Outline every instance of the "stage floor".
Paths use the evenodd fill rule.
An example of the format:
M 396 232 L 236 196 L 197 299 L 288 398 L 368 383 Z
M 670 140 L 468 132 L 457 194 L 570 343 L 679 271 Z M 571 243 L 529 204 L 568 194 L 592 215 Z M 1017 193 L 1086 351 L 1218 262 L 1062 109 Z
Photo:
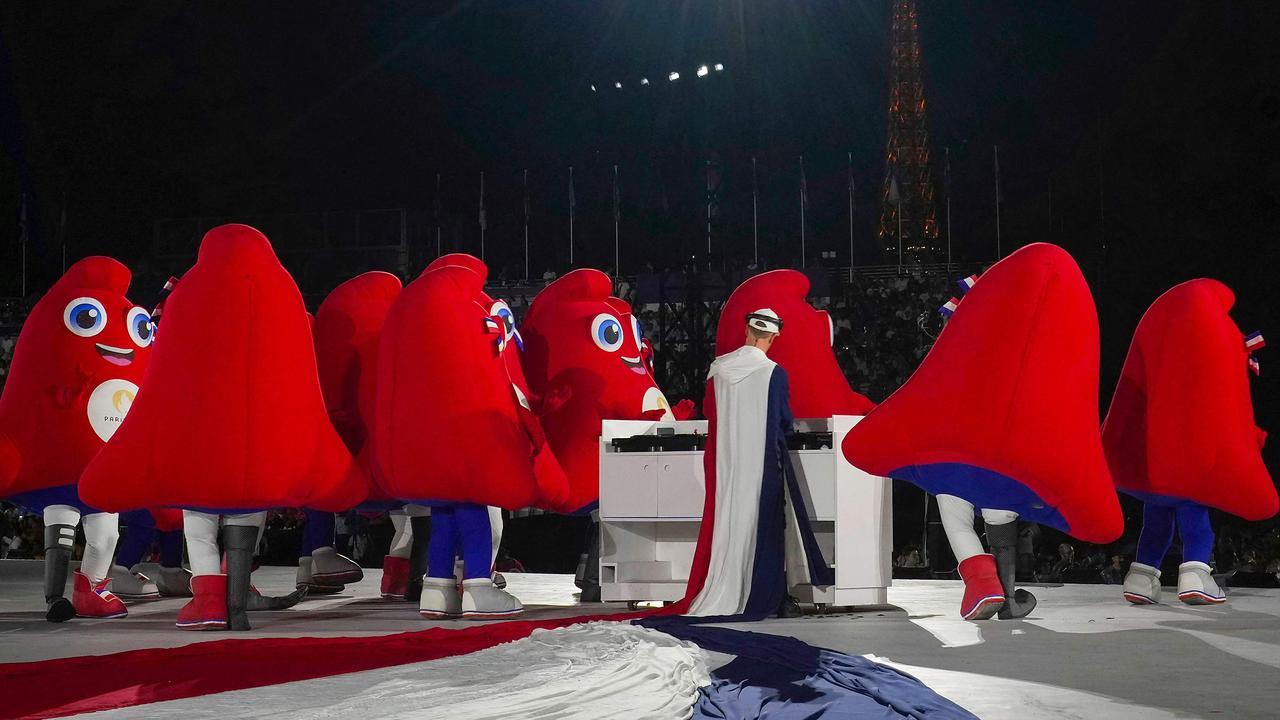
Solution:
M 1028 620 L 967 623 L 956 615 L 962 587 L 956 581 L 898 581 L 890 591 L 891 608 L 735 625 L 739 629 L 791 636 L 811 644 L 870 657 L 899 667 L 982 718 L 1271 718 L 1280 716 L 1280 590 L 1233 590 L 1226 606 L 1199 609 L 1173 604 L 1133 608 L 1121 599 L 1118 586 L 1078 585 L 1032 588 L 1041 603 Z M 287 611 L 252 614 L 253 634 L 181 632 L 171 625 L 182 600 L 164 599 L 131 605 L 128 619 L 47 624 L 40 606 L 41 564 L 30 561 L 0 561 L 0 662 L 17 662 L 245 637 L 321 637 L 381 635 L 436 626 L 457 627 L 461 622 L 430 623 L 419 618 L 413 605 L 383 601 L 379 596 L 380 571 L 373 570 L 342 594 L 311 599 Z M 290 693 L 335 693 L 334 702 L 352 700 L 390 668 L 343 676 L 343 682 L 317 680 L 236 692 L 253 704 L 218 702 L 216 695 L 124 709 L 93 717 L 231 717 L 288 715 Z M 571 576 L 510 573 L 509 588 L 528 606 L 528 620 L 626 611 L 621 605 L 577 605 Z M 254 583 L 267 594 L 285 593 L 293 585 L 293 568 L 264 567 L 254 575 Z M 245 709 L 244 716 L 228 708 L 237 706 Z

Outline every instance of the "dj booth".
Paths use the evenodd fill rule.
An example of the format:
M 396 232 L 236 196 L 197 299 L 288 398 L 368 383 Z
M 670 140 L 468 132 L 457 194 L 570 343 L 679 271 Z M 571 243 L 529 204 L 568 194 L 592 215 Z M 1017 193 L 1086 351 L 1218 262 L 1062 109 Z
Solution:
M 703 458 L 707 429 L 707 421 L 605 421 L 600 440 L 600 581 L 602 600 L 623 602 L 674 601 L 684 596 L 701 522 L 705 490 Z M 838 448 L 844 436 L 862 417 L 836 416 L 831 418 L 798 420 L 789 445 L 805 503 L 825 559 L 835 568 L 835 586 L 796 585 L 789 592 L 801 602 L 824 606 L 866 606 L 886 604 L 891 575 L 892 533 L 892 494 L 889 480 L 865 474 L 846 461 Z

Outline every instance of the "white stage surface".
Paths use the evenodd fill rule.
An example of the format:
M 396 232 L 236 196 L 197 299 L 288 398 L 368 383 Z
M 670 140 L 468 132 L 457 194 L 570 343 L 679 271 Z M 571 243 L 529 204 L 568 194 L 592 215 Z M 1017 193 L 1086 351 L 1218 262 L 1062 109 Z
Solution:
M 904 669 L 941 694 L 983 718 L 1081 718 L 1280 718 L 1280 590 L 1233 589 L 1225 607 L 1190 608 L 1178 604 L 1174 593 L 1165 592 L 1173 604 L 1133 608 L 1121 599 L 1119 586 L 1079 585 L 1033 588 L 1040 605 L 1027 620 L 972 623 L 958 619 L 959 581 L 895 581 L 885 609 L 735 625 L 737 629 L 791 636 L 813 645 L 865 656 Z M 421 619 L 412 605 L 385 601 L 379 597 L 380 570 L 366 570 L 366 579 L 341 594 L 311 599 L 288 611 L 252 613 L 253 633 L 183 632 L 171 624 L 183 600 L 167 599 L 131 604 L 128 619 L 48 624 L 43 618 L 40 562 L 0 560 L 0 662 L 19 662 L 233 638 L 371 636 L 439 626 L 458 627 L 462 622 L 429 623 Z M 413 683 L 429 677 L 436 661 L 96 713 L 93 718 L 120 717 L 309 717 L 297 707 L 299 697 L 331 707 L 376 708 L 375 686 L 390 681 Z M 577 605 L 570 575 L 508 574 L 509 588 L 530 608 L 524 618 L 539 619 L 626 611 L 622 605 Z M 255 585 L 270 595 L 286 592 L 293 584 L 293 568 L 264 567 L 254 575 Z M 412 717 L 406 713 L 372 713 L 369 717 Z

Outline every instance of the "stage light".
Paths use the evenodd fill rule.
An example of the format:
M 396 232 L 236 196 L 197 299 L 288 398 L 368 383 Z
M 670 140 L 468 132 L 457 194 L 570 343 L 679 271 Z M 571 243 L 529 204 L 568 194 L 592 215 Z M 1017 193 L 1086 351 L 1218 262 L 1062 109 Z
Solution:
M 671 72 L 669 75 L 669 81 L 673 81 L 679 80 L 680 76 L 678 72 Z
M 718 72 L 723 71 L 724 67 L 722 63 L 716 63 L 714 66 L 714 70 Z
M 622 83 L 620 82 L 615 82 L 615 88 L 618 89 L 622 89 Z
M 707 65 L 703 65 L 698 68 L 697 73 L 697 77 L 705 77 L 709 73 L 709 69 Z
M 593 93 L 597 92 L 597 91 L 596 87 L 592 84 L 591 86 L 590 84 L 590 89 Z
M 646 86 L 650 84 L 648 79 L 646 78 L 642 78 L 641 81 L 641 85 Z

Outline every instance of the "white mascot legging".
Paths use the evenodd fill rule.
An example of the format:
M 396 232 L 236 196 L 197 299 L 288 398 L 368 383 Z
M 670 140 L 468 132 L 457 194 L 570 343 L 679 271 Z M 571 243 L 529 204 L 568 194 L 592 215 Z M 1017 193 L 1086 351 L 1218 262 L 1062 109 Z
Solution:
M 191 570 L 193 576 L 221 574 L 221 558 L 218 543 L 218 538 L 220 523 L 232 526 L 257 527 L 259 540 L 265 525 L 266 511 L 234 515 L 220 515 L 188 510 L 183 510 L 184 530 Z
M 957 562 L 962 562 L 969 558 L 986 552 L 974 528 L 975 508 L 973 504 L 956 496 L 941 494 L 936 496 L 942 523 Z M 985 523 L 989 525 L 1003 525 L 1017 520 L 1017 513 L 1005 510 L 982 509 L 981 512 Z
M 79 510 L 74 507 L 65 505 L 52 505 L 45 508 L 43 518 L 46 527 L 54 524 L 74 526 L 82 522 L 86 539 L 80 570 L 94 584 L 105 578 L 110 568 L 119 536 L 118 513 L 96 513 L 81 515 Z

